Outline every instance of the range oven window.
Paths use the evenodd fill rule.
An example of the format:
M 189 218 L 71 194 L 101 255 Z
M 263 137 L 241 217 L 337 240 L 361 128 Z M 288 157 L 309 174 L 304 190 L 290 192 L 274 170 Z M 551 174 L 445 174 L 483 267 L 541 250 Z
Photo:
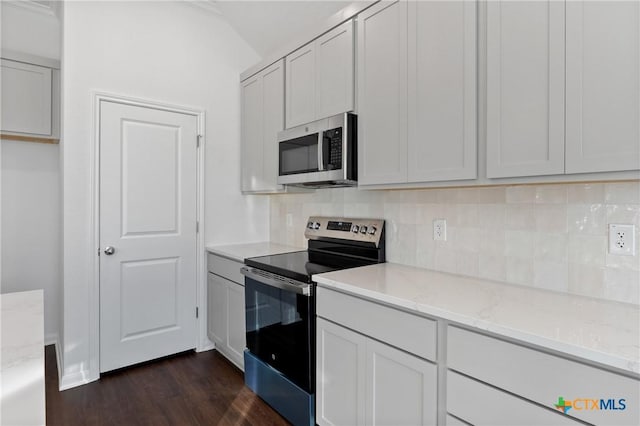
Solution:
M 312 366 L 316 357 L 311 351 L 311 343 L 315 337 L 312 327 L 315 314 L 315 310 L 312 297 L 307 296 L 269 286 L 250 278 L 245 278 L 246 334 L 247 347 L 250 352 L 266 363 L 277 369 L 297 385 L 313 394 L 314 384 L 312 373 Z
M 279 175 L 285 175 L 303 173 L 318 171 L 318 133 L 308 135 L 290 140 L 284 141 L 279 143 Z

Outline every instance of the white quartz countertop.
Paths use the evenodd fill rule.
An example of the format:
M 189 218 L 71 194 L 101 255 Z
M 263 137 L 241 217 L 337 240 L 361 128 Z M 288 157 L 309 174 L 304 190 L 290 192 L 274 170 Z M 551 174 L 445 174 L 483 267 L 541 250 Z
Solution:
M 313 279 L 321 286 L 404 308 L 411 311 L 437 317 L 564 353 L 634 373 L 640 373 L 640 307 L 634 305 L 605 301 L 573 295 L 479 279 L 389 263 L 380 264 L 315 275 Z
M 41 425 L 45 423 L 44 342 L 43 296 L 43 290 L 1 294 L 0 296 L 0 425 Z
M 257 243 L 254 243 L 227 245 L 207 246 L 206 248 L 208 252 L 234 260 L 243 263 L 245 258 L 270 255 L 305 250 L 304 248 L 295 247 L 267 242 L 261 242 Z

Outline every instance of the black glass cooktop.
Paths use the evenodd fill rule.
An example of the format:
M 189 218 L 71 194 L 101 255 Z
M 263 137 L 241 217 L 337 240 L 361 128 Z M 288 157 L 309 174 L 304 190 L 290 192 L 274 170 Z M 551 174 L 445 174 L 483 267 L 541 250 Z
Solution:
M 318 274 L 338 270 L 351 268 L 375 263 L 377 262 L 369 259 L 356 258 L 312 251 L 299 251 L 295 252 L 249 258 L 245 259 L 245 265 L 256 268 L 299 281 L 304 282 L 311 283 L 311 275 Z

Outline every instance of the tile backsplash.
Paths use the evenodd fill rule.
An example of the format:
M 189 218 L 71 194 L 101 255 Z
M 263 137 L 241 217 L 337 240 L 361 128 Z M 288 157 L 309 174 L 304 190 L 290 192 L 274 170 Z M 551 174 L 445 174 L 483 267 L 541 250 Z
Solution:
M 386 222 L 387 261 L 437 270 L 635 304 L 640 304 L 640 258 L 638 246 L 640 239 L 640 181 L 625 182 L 509 186 L 472 188 L 370 191 L 348 188 L 319 190 L 314 193 L 272 195 L 270 206 L 270 238 L 272 242 L 306 247 L 303 230 L 308 217 L 312 215 L 385 218 Z M 634 224 L 636 232 L 636 256 L 617 256 L 608 254 L 608 227 L 610 223 Z M 446 219 L 447 241 L 433 241 L 433 219 Z

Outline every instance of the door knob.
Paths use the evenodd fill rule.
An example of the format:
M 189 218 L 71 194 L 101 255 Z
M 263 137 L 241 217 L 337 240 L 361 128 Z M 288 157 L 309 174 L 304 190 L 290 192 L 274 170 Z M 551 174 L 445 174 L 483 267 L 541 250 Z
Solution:
M 115 248 L 111 246 L 107 246 L 106 248 L 105 246 L 104 252 L 106 255 L 110 255 L 114 254 L 115 250 Z

